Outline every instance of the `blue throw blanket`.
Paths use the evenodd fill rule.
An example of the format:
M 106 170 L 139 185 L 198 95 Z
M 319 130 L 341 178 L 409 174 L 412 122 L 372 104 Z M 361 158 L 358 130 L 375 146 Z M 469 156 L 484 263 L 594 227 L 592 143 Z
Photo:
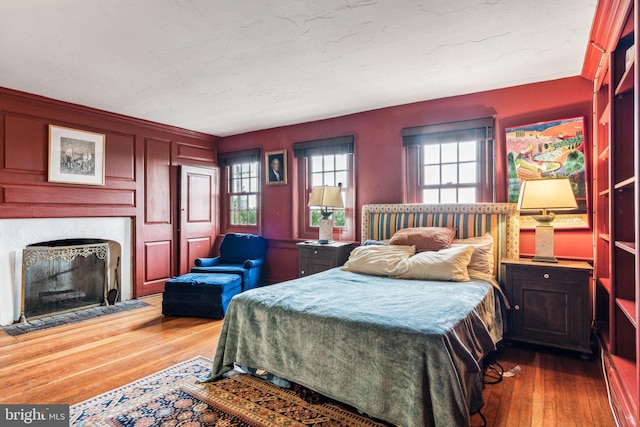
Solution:
M 442 282 L 394 279 L 347 272 L 337 268 L 310 276 L 245 292 L 234 297 L 227 311 L 210 375 L 204 380 L 214 380 L 233 368 L 234 364 L 263 369 L 277 376 L 300 384 L 336 400 L 355 407 L 371 416 L 404 426 L 464 426 L 469 424 L 469 415 L 483 405 L 481 360 L 502 336 L 502 324 L 498 302 L 491 284 L 481 280 L 465 282 Z

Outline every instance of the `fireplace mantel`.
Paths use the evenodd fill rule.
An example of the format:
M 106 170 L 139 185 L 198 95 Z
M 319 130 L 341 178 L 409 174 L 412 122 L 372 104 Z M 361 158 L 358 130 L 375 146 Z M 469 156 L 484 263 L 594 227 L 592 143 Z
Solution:
M 68 239 L 81 239 L 85 238 L 111 240 L 119 243 L 121 248 L 121 260 L 120 269 L 121 273 L 120 294 L 121 301 L 132 299 L 132 220 L 128 217 L 110 217 L 108 218 L 38 218 L 16 219 L 0 219 L 0 325 L 7 325 L 19 320 L 22 301 L 22 250 L 27 246 L 38 242 Z

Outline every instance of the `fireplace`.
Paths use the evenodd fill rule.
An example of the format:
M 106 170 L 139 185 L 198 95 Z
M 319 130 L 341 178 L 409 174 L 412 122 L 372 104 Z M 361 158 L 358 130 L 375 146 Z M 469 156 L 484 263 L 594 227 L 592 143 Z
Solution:
M 128 217 L 75 217 L 71 218 L 40 218 L 0 219 L 0 325 L 4 326 L 21 321 L 23 298 L 23 251 L 32 248 L 38 248 L 40 243 L 48 244 L 52 242 L 65 241 L 75 244 L 80 242 L 91 243 L 105 243 L 109 245 L 109 253 L 105 285 L 110 291 L 115 286 L 119 286 L 118 301 L 131 300 L 133 291 L 133 269 L 132 265 L 133 249 L 132 218 Z M 68 288 L 60 288 L 63 293 L 56 297 L 52 296 L 45 299 L 47 301 L 82 295 L 78 293 L 72 294 Z M 100 304 L 104 304 L 104 288 L 101 292 Z
M 114 303 L 115 297 L 110 300 L 109 295 L 117 296 L 118 290 L 114 287 L 115 294 L 110 294 L 109 283 L 109 261 L 111 257 L 110 243 L 99 239 L 68 239 L 32 244 L 23 250 L 22 265 L 23 299 L 21 320 L 28 320 L 60 313 Z

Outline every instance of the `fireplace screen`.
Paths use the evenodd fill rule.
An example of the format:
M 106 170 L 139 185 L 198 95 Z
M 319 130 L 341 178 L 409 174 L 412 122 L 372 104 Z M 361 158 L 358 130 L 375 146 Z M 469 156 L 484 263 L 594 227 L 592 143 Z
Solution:
M 109 244 L 105 243 L 92 243 L 67 246 L 32 246 L 23 250 L 23 318 L 27 319 L 41 317 L 60 312 L 71 311 L 92 306 L 101 305 L 105 300 L 105 294 L 107 287 L 107 279 Z

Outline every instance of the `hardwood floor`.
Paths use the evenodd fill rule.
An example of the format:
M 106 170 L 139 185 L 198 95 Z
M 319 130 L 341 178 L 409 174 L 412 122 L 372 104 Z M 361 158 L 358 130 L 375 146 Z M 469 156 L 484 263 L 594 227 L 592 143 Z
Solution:
M 512 347 L 502 346 L 493 356 L 507 372 L 518 365 L 522 370 L 513 377 L 503 377 L 502 381 L 496 384 L 486 385 L 483 393 L 485 404 L 481 411 L 487 420 L 487 426 L 504 427 L 519 426 L 590 426 L 615 426 L 608 398 L 599 355 L 594 356 L 592 360 L 583 360 L 573 352 L 535 346 L 516 345 Z M 479 416 L 473 416 L 474 425 L 481 425 Z
M 15 403 L 63 403 L 74 404 L 198 355 L 213 358 L 222 324 L 221 320 L 170 317 L 164 318 L 161 313 L 161 296 L 154 296 L 144 299 L 150 306 L 129 311 L 14 337 L 0 330 L 0 404 Z M 492 356 L 508 371 L 518 364 L 522 370 L 513 377 L 506 377 L 498 384 L 486 385 L 484 391 L 485 405 L 481 410 L 487 420 L 487 426 L 614 426 L 598 356 L 589 361 L 582 360 L 573 353 L 534 347 L 503 347 Z M 481 425 L 481 418 L 475 414 L 472 419 L 474 425 Z
M 222 324 L 222 320 L 170 317 L 164 318 L 161 313 L 161 296 L 155 296 L 142 300 L 150 304 L 146 307 L 45 330 L 33 332 L 13 338 L 0 331 L 0 376 L 1 380 L 0 403 L 65 403 L 74 404 L 196 356 L 213 357 Z

